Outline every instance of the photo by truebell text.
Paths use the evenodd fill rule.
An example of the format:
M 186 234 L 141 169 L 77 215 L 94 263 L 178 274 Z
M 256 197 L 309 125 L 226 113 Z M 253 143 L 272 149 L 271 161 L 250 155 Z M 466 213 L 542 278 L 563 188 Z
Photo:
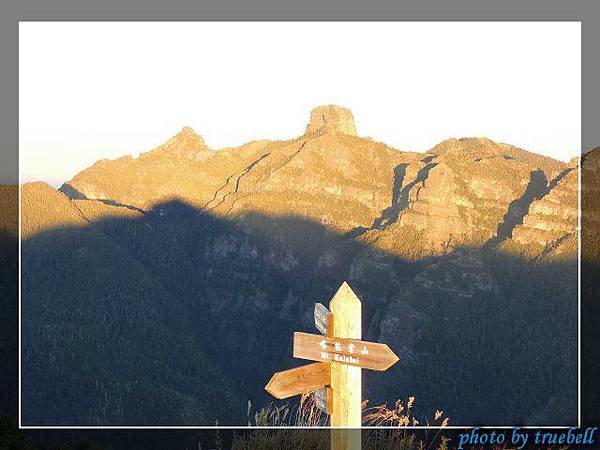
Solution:
M 462 450 L 464 445 L 496 445 L 509 444 L 514 445 L 518 449 L 523 449 L 528 443 L 531 445 L 590 445 L 596 443 L 594 435 L 597 431 L 597 427 L 590 427 L 584 430 L 575 428 L 571 428 L 567 431 L 558 432 L 539 430 L 525 430 L 521 428 L 516 428 L 511 431 L 503 432 L 499 432 L 495 430 L 488 431 L 477 428 L 473 428 L 468 432 L 459 434 L 459 441 L 458 450 Z

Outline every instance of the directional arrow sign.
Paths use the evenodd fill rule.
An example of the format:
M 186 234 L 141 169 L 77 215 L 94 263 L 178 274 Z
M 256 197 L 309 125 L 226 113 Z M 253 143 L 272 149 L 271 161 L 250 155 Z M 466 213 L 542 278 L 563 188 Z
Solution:
M 386 344 L 368 342 L 359 340 L 340 338 L 334 338 L 299 332 L 295 332 L 294 337 L 293 356 L 297 358 L 330 363 L 335 362 L 357 367 L 381 371 L 385 371 L 399 360 L 399 359 Z
M 330 313 L 328 309 L 324 305 L 320 303 L 316 303 L 314 309 L 314 319 L 316 328 L 324 335 L 328 335 L 328 320 Z
M 279 399 L 283 399 L 304 393 L 314 391 L 330 384 L 330 365 L 325 363 L 314 363 L 303 366 L 275 373 L 265 388 L 270 394 Z
M 314 393 L 315 403 L 316 407 L 327 414 L 331 414 L 332 410 L 331 406 L 332 404 L 332 392 L 330 387 L 326 387 L 316 390 Z

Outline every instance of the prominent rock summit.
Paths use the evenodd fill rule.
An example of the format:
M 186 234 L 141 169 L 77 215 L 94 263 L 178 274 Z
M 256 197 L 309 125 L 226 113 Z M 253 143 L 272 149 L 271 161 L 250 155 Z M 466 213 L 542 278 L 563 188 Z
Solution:
M 184 126 L 180 132 L 179 135 L 184 136 L 197 136 L 195 132 L 192 128 L 188 126 Z
M 328 132 L 335 133 L 343 133 L 348 135 L 357 136 L 353 114 L 349 109 L 334 105 L 318 106 L 312 110 L 310 116 L 310 123 L 307 125 L 305 134 L 308 135 Z
M 200 135 L 196 134 L 194 130 L 188 126 L 184 126 L 180 132 L 164 144 L 155 149 L 151 152 L 146 154 L 159 155 L 167 154 L 171 156 L 198 161 L 201 161 L 206 159 L 212 155 L 212 153 Z

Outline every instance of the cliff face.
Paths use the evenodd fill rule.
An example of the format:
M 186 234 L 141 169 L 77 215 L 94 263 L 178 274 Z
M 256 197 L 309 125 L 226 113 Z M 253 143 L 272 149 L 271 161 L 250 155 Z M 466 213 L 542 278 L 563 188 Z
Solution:
M 512 244 L 523 247 L 540 259 L 551 257 L 568 257 L 572 258 L 577 254 L 578 206 L 578 160 L 576 160 L 548 183 L 547 187 L 530 206 L 527 214 L 524 218 L 522 223 L 516 227 L 512 235 Z
M 42 184 L 26 185 L 22 190 L 24 243 L 23 299 L 27 299 L 28 318 L 23 327 L 27 342 L 44 344 L 27 354 L 23 364 L 39 376 L 46 361 L 45 344 L 57 355 L 45 378 L 28 378 L 31 396 L 23 399 L 30 419 L 67 423 L 88 416 L 90 423 L 245 423 L 246 398 L 261 406 L 269 400 L 261 389 L 272 372 L 296 365 L 287 338 L 293 330 L 313 332 L 312 311 L 315 301 L 326 302 L 345 279 L 363 300 L 364 339 L 389 342 L 402 361 L 375 384 L 367 373 L 364 396 L 374 401 L 392 401 L 415 393 L 426 408 L 445 407 L 455 424 L 507 423 L 516 408 L 524 413 L 519 423 L 566 423 L 576 418 L 576 394 L 576 330 L 571 327 L 550 330 L 548 322 L 577 323 L 577 163 L 568 164 L 483 138 L 448 139 L 425 153 L 402 151 L 358 135 L 351 111 L 331 105 L 313 109 L 304 135 L 285 141 L 255 141 L 236 148 L 212 150 L 188 127 L 156 149 L 136 157 L 99 161 L 63 185 L 60 193 Z M 89 413 L 69 416 L 41 395 L 42 391 L 69 397 L 69 383 L 87 379 L 81 404 Z M 74 360 L 89 346 L 113 365 L 91 358 L 79 367 Z M 222 384 L 215 392 L 196 391 L 193 384 L 210 381 L 216 372 Z M 515 367 L 531 367 L 531 361 L 542 356 L 550 363 L 521 373 Z M 547 407 L 549 393 L 565 405 L 560 411 Z M 148 372 L 158 397 L 142 388 Z M 229 395 L 230 402 L 212 410 L 220 395 Z M 494 404 L 481 403 L 482 388 Z M 525 346 L 514 332 L 516 328 L 528 340 Z M 159 422 L 153 419 L 156 410 L 165 410 Z M 594 171 L 591 156 L 585 170 Z

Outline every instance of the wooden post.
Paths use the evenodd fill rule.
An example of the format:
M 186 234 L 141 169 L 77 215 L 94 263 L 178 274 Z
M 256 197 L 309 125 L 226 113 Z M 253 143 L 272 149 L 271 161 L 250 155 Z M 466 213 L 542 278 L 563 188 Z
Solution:
M 331 369 L 332 411 L 330 422 L 332 427 L 357 427 L 353 430 L 341 429 L 331 429 L 331 450 L 359 450 L 361 446 L 361 433 L 360 429 L 362 422 L 361 399 L 361 368 L 332 362 Z M 361 339 L 361 302 L 345 281 L 330 302 L 330 308 L 333 318 L 333 326 L 330 330 L 330 335 L 341 338 Z

